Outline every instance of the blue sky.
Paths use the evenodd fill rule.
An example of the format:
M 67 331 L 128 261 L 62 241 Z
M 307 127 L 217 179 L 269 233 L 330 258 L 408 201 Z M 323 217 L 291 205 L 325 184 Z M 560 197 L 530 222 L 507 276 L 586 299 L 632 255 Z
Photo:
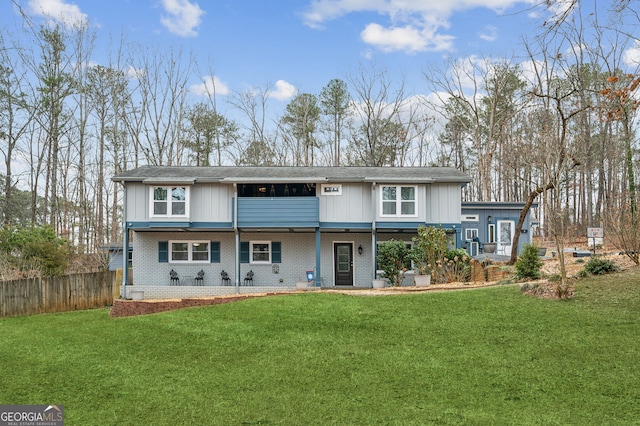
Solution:
M 417 94 L 426 90 L 423 74 L 429 65 L 445 63 L 448 58 L 459 58 L 477 55 L 500 57 L 517 57 L 522 36 L 536 33 L 548 12 L 535 4 L 535 0 L 108 0 L 8 0 L 0 3 L 0 28 L 10 29 L 21 22 L 15 4 L 19 5 L 36 22 L 44 21 L 44 15 L 68 22 L 80 20 L 88 21 L 97 35 L 96 61 L 105 55 L 110 39 L 118 39 L 123 35 L 127 41 L 148 46 L 182 48 L 184 53 L 192 52 L 204 68 L 214 71 L 218 93 L 239 92 L 251 87 L 273 87 L 275 97 L 285 102 L 295 92 L 318 93 L 333 78 L 343 78 L 349 73 L 357 73 L 359 66 L 371 63 L 386 70 L 394 80 L 405 79 L 409 91 Z

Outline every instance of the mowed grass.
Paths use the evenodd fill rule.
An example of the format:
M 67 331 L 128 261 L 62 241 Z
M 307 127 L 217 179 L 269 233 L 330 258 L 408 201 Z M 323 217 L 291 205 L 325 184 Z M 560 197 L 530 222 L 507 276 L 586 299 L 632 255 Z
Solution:
M 182 310 L 147 316 L 113 319 L 103 310 L 0 319 L 0 404 L 64 404 L 67 425 L 218 425 L 474 424 L 563 425 L 638 424 L 640 420 L 640 271 L 636 270 L 578 282 L 576 297 L 569 301 L 542 300 L 521 295 L 517 286 L 466 291 L 373 297 L 312 293 L 252 299 L 230 304 Z

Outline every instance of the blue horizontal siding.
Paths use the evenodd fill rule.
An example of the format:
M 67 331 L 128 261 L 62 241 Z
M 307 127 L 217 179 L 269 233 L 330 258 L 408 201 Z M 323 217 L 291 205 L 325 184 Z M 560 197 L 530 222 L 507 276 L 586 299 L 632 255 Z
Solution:
M 279 198 L 238 198 L 238 227 L 319 227 L 319 199 L 316 197 L 281 197 Z

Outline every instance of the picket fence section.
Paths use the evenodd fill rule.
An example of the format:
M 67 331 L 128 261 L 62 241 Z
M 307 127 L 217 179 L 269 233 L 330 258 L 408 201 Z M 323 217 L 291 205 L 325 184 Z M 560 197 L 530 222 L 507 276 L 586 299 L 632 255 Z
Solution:
M 101 272 L 77 274 L 58 277 L 33 278 L 0 282 L 0 317 L 20 316 L 44 313 L 48 313 L 98 308 L 112 305 L 114 297 L 114 284 L 116 277 L 116 271 L 105 271 Z

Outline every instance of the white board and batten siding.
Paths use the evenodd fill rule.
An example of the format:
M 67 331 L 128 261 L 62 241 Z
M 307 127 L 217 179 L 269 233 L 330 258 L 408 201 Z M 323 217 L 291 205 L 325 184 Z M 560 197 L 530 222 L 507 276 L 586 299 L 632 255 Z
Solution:
M 190 186 L 189 207 L 190 217 L 189 222 L 230 222 L 232 211 L 231 204 L 233 201 L 233 187 L 229 185 L 211 184 L 198 184 Z M 150 209 L 151 185 L 147 185 L 142 183 L 128 183 L 126 196 L 127 208 L 127 221 L 151 221 Z M 171 218 L 163 218 L 164 221 L 171 221 Z
M 191 203 L 190 220 L 193 222 L 232 222 L 231 214 L 232 210 L 231 204 L 233 199 L 233 187 L 229 185 L 211 184 L 197 184 L 192 187 L 191 192 Z
M 319 210 L 320 222 L 336 222 L 351 223 L 366 222 L 370 223 L 373 219 L 372 203 L 371 184 L 355 183 L 345 183 L 340 184 L 341 190 L 340 195 L 319 195 Z
M 431 223 L 454 223 L 458 221 L 460 217 L 461 205 L 461 186 L 457 183 L 450 183 L 448 184 L 436 184 L 426 185 L 426 206 L 427 216 L 424 222 Z

